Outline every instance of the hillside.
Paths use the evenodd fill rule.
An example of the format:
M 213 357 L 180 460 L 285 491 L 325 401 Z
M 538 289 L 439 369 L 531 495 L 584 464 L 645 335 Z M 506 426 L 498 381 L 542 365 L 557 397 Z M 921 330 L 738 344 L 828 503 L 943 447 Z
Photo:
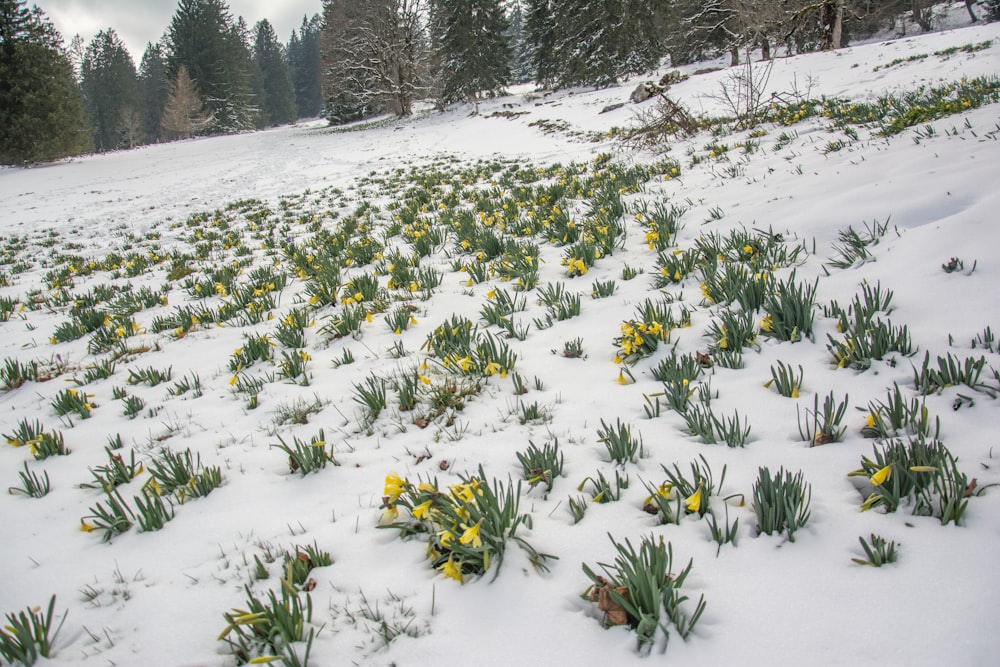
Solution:
M 268 615 L 311 604 L 311 664 L 418 665 L 471 659 L 481 664 L 627 665 L 665 659 L 677 664 L 991 665 L 999 650 L 1000 588 L 993 563 L 1000 544 L 1000 364 L 998 279 L 1000 104 L 976 104 L 1000 70 L 1000 24 L 990 24 L 775 60 L 766 90 L 796 101 L 753 130 L 708 129 L 654 151 L 626 151 L 613 136 L 636 121 L 629 95 L 641 78 L 614 88 L 541 93 L 526 89 L 480 104 L 334 130 L 316 121 L 245 135 L 197 139 L 0 173 L 1 315 L 0 430 L 11 445 L 0 449 L 2 523 L 0 613 L 15 614 L 55 598 L 55 624 L 66 614 L 48 665 L 232 665 L 232 643 L 251 647 L 246 659 L 285 652 L 285 665 L 305 656 L 306 644 L 254 643 Z M 641 624 L 606 590 L 589 602 L 587 573 L 642 542 L 647 556 L 672 554 L 670 581 L 681 586 L 658 619 Z M 889 134 L 860 116 L 887 100 L 962 82 L 936 102 L 963 109 Z M 726 116 L 719 92 L 742 71 L 701 63 L 668 93 L 699 116 Z M 762 468 L 801 475 L 802 489 L 789 491 L 791 522 L 764 534 Z M 860 564 L 875 536 L 895 544 L 898 559 L 882 567 Z M 562 459 L 526 462 L 558 446 Z M 47 475 L 51 491 L 29 497 Z

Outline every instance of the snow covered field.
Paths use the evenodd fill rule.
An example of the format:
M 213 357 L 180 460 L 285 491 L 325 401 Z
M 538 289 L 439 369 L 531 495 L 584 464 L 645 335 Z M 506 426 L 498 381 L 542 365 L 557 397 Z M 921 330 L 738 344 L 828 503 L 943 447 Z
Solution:
M 234 665 L 235 659 L 220 636 L 233 609 L 247 610 L 247 589 L 262 600 L 281 591 L 282 553 L 328 552 L 333 564 L 310 571 L 313 641 L 309 665 L 425 665 L 472 660 L 479 664 L 624 665 L 666 659 L 675 664 L 990 665 L 1000 653 L 1000 580 L 995 573 L 1000 534 L 1000 353 L 985 331 L 999 332 L 1000 105 L 987 105 L 882 137 L 865 125 L 853 137 L 821 117 L 714 137 L 706 131 L 659 154 L 623 152 L 606 131 L 631 124 L 636 107 L 625 102 L 640 78 L 616 88 L 518 95 L 345 132 L 314 122 L 253 134 L 186 141 L 0 173 L 0 232 L 11 317 L 0 325 L 5 364 L 37 362 L 41 377 L 0 393 L 0 432 L 11 437 L 24 422 L 62 433 L 69 455 L 35 460 L 29 444 L 0 449 L 0 486 L 22 489 L 19 473 L 48 474 L 52 491 L 40 498 L 0 494 L 0 612 L 12 614 L 55 598 L 57 619 L 67 612 L 51 665 Z M 416 244 L 395 221 L 420 176 L 430 201 L 414 212 L 433 229 L 456 211 L 508 200 L 525 222 L 533 203 L 514 201 L 514 187 L 550 186 L 575 169 L 578 180 L 600 178 L 606 152 L 620 171 L 673 160 L 680 175 L 655 173 L 626 194 L 622 245 L 573 278 L 563 260 L 569 247 L 535 234 L 538 286 L 521 294 L 499 273 L 480 281 L 457 265 L 485 264 L 452 233 L 413 266 L 441 276 L 438 287 L 390 285 L 390 256 L 410 257 Z M 657 201 L 685 208 L 667 257 L 695 253 L 699 238 L 751 238 L 744 264 L 764 246 L 799 252 L 772 277 L 817 287 L 813 338 L 785 343 L 763 331 L 742 351 L 742 368 L 706 367 L 691 387 L 710 384 L 710 413 L 751 427 L 745 447 L 705 444 L 676 409 L 650 419 L 646 410 L 665 387 L 652 373 L 669 356 L 728 355 L 716 331 L 723 315 L 741 310 L 705 299 L 698 269 L 657 290 L 658 260 L 645 222 Z M 522 479 L 519 511 L 531 517 L 517 534 L 551 559 L 541 571 L 512 540 L 502 564 L 461 584 L 430 564 L 427 537 L 380 528 L 387 475 L 447 488 L 477 475 L 515 487 L 523 472 L 516 454 L 557 442 L 566 464 L 549 492 Z M 1000 24 L 958 29 L 775 61 L 769 90 L 858 101 L 1000 72 Z M 873 474 L 847 477 L 883 447 L 864 430 L 875 403 L 888 403 L 896 386 L 907 405 L 916 400 L 973 487 L 959 525 L 913 514 L 913 502 L 862 512 Z M 602 611 L 581 596 L 591 583 L 580 566 L 612 562 L 617 553 L 609 537 L 620 543 L 662 538 L 672 544 L 674 574 L 694 560 L 683 587 L 688 614 L 703 594 L 707 609 L 686 640 L 668 620 L 643 651 L 630 627 L 602 628 Z M 104 542 L 92 509 L 109 498 L 94 481 L 119 456 L 144 468 L 115 489 L 132 509 L 164 451 L 191 454 L 222 473 L 222 485 L 203 498 L 187 497 L 161 531 L 130 529 Z M 865 370 L 838 365 L 831 347 L 845 340 L 830 303 L 846 308 L 865 286 L 892 292 L 891 311 L 876 318 L 908 330 L 914 354 L 888 353 Z M 338 304 L 310 303 L 308 241 L 353 219 L 364 201 L 374 205 L 350 243 L 373 239 L 382 255 L 342 266 Z M 762 467 L 799 472 L 811 487 L 809 520 L 794 534 L 759 535 L 752 490 Z M 455 316 L 468 318 L 517 356 L 509 372 L 462 373 L 461 364 L 429 356 L 427 337 Z M 691 319 L 630 367 L 616 362 L 616 340 L 647 298 Z M 288 276 L 285 288 L 258 285 L 253 304 L 273 299 L 256 324 L 198 322 L 154 330 L 182 307 L 216 309 L 235 301 L 256 271 Z M 671 496 L 680 521 L 668 524 L 642 507 L 675 467 L 686 476 L 702 458 L 721 484 L 702 517 L 691 494 Z M 166 297 L 71 341 L 51 343 L 79 297 L 113 287 L 94 307 L 111 315 L 128 289 Z M 984 359 L 977 387 L 948 387 L 922 395 L 914 378 L 926 355 L 965 362 Z M 345 314 L 348 281 L 378 271 L 383 305 L 368 299 L 358 334 L 337 338 L 322 331 Z M 669 92 L 697 113 L 721 115 L 717 94 L 730 71 L 694 74 Z M 829 395 L 846 404 L 840 440 L 814 447 L 801 428 Z M 277 446 L 320 436 L 338 464 L 301 476 Z M 597 433 L 620 419 L 643 444 L 643 456 L 617 466 Z M 525 302 L 513 318 L 526 336 L 509 338 L 480 315 L 502 292 Z M 538 295 L 556 283 L 580 297 L 580 314 L 543 326 L 549 311 Z M 836 267 L 847 229 L 883 231 L 864 260 Z M 898 561 L 879 568 L 857 564 L 872 533 L 898 544 Z M 385 378 L 389 405 L 375 417 L 359 400 L 358 385 Z M 277 344 L 276 331 L 293 312 L 308 312 L 303 346 Z M 769 382 L 779 361 L 803 375 L 797 398 L 782 397 Z M 617 502 L 594 502 L 592 477 L 629 479 Z M 58 415 L 52 403 L 69 388 L 85 396 L 90 416 Z M 428 380 L 416 410 L 402 409 L 398 384 L 406 375 Z M 242 365 L 234 351 L 266 333 L 271 360 Z M 596 214 L 587 191 L 566 199 L 567 214 L 582 227 Z M 130 317 L 138 329 L 119 334 L 126 352 L 103 379 L 97 369 L 117 351 L 116 328 Z M 429 401 L 474 385 L 463 404 L 435 414 Z M 723 528 L 738 519 L 735 544 L 712 540 L 711 517 Z M 220 289 L 209 276 L 242 260 L 242 273 Z M 171 373 L 161 385 L 138 377 L 148 368 Z M 513 174 L 558 164 L 529 184 Z M 171 278 L 172 253 L 195 272 Z M 613 295 L 592 299 L 595 283 L 616 282 Z M 307 375 L 284 376 L 297 356 Z M 385 323 L 402 306 L 409 314 L 401 322 Z M 197 376 L 202 391 L 177 387 Z M 576 523 L 569 501 L 587 507 Z M 562 354 L 578 338 L 582 356 Z M 305 411 L 308 423 L 280 423 Z M 202 297 L 186 279 L 208 285 Z M 92 341 L 109 330 L 108 348 Z M 130 252 L 149 266 L 127 265 Z M 254 378 L 260 392 L 239 391 Z M 117 433 L 123 448 L 105 451 Z M 73 296 L 59 303 L 60 284 Z

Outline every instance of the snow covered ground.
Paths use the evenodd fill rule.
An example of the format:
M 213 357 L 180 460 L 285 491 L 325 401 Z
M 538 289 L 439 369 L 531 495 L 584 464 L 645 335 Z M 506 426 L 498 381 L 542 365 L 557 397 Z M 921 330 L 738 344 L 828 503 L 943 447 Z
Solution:
M 582 295 L 581 314 L 543 329 L 531 323 L 547 313 L 532 290 L 516 320 L 530 328 L 525 340 L 507 339 L 529 391 L 516 396 L 513 377 L 490 376 L 450 424 L 441 418 L 423 427 L 393 403 L 367 428 L 354 385 L 417 367 L 428 358 L 422 344 L 438 325 L 458 314 L 501 336 L 479 318 L 492 290 L 513 288 L 498 278 L 468 285 L 469 275 L 454 270 L 452 243 L 423 259 L 444 277 L 427 300 L 405 293 L 417 322 L 397 335 L 377 312 L 359 336 L 327 341 L 318 330 L 344 306 L 320 307 L 306 331 L 309 386 L 279 379 L 265 383 L 255 410 L 233 389 L 230 359 L 249 334 L 271 334 L 293 309 L 309 304 L 303 281 L 279 252 L 270 256 L 252 232 L 270 220 L 283 239 L 306 240 L 314 214 L 331 231 L 365 200 L 378 206 L 376 230 L 388 223 L 401 191 L 365 178 L 507 160 L 529 168 L 588 163 L 610 151 L 619 165 L 650 165 L 663 155 L 623 152 L 615 142 L 583 137 L 632 123 L 634 105 L 601 111 L 626 100 L 639 79 L 615 88 L 542 94 L 528 91 L 493 101 L 351 131 L 334 131 L 316 122 L 245 135 L 193 140 L 0 173 L 0 231 L 9 283 L 0 294 L 24 305 L 72 255 L 99 262 L 110 253 L 193 253 L 195 233 L 220 216 L 242 237 L 253 267 L 289 271 L 288 286 L 275 293 L 274 317 L 252 326 L 195 326 L 185 335 L 152 332 L 153 322 L 182 306 L 223 304 L 222 295 L 196 301 L 177 279 L 167 285 L 166 302 L 134 314 L 141 330 L 127 344 L 149 348 L 119 361 L 114 374 L 79 387 L 93 407 L 90 419 L 58 417 L 50 403 L 105 356 L 88 354 L 88 339 L 50 343 L 71 306 L 18 309 L 0 327 L 5 360 L 38 364 L 61 374 L 0 393 L 0 432 L 12 435 L 24 419 L 61 432 L 71 453 L 35 461 L 26 446 L 0 449 L 0 487 L 18 487 L 22 468 L 51 478 L 51 492 L 38 499 L 15 493 L 0 495 L 0 611 L 10 614 L 55 598 L 57 615 L 67 612 L 50 664 L 178 666 L 235 664 L 220 635 L 232 608 L 246 609 L 245 584 L 260 598 L 280 589 L 281 553 L 316 544 L 334 563 L 312 571 L 312 665 L 424 665 L 473 660 L 480 664 L 624 665 L 665 658 L 677 664 L 988 665 L 999 655 L 1000 582 L 995 573 L 1000 536 L 1000 465 L 998 347 L 982 348 L 985 328 L 998 332 L 1000 105 L 986 105 L 884 138 L 863 126 L 854 139 L 821 118 L 716 137 L 707 133 L 669 146 L 681 176 L 651 181 L 627 196 L 625 245 L 573 279 L 561 263 L 566 248 L 540 240 L 540 286 L 557 282 Z M 691 310 L 691 324 L 629 369 L 634 379 L 622 384 L 613 341 L 644 300 L 662 298 L 652 283 L 658 268 L 635 209 L 658 200 L 685 206 L 675 247 L 687 251 L 704 235 L 770 231 L 807 250 L 795 270 L 799 282 L 818 281 L 815 340 L 785 343 L 762 335 L 743 353 L 744 369 L 709 368 L 714 415 L 741 415 L 752 429 L 745 448 L 704 444 L 672 410 L 647 419 L 645 398 L 663 390 L 650 373 L 676 342 L 678 354 L 704 352 L 717 342 L 705 336 L 723 308 L 703 301 L 697 272 L 664 291 Z M 532 519 L 519 533 L 538 551 L 556 556 L 543 573 L 512 543 L 501 567 L 460 584 L 430 567 L 423 539 L 378 529 L 385 477 L 396 472 L 415 484 L 435 477 L 442 490 L 479 470 L 505 484 L 522 476 L 516 453 L 557 440 L 566 463 L 550 494 L 523 483 L 520 509 Z M 976 489 L 959 526 L 911 512 L 860 511 L 871 484 L 851 476 L 876 443 L 862 434 L 872 401 L 885 401 L 895 382 L 907 400 L 920 398 L 913 377 L 925 356 L 984 359 L 983 390 L 954 386 L 925 397 L 929 419 Z M 856 100 L 1000 72 L 1000 24 L 967 27 L 775 61 L 769 89 Z M 659 635 L 645 658 L 630 628 L 602 629 L 598 606 L 580 597 L 590 584 L 580 564 L 611 563 L 617 553 L 608 535 L 618 542 L 661 536 L 672 544 L 675 572 L 694 559 L 682 592 L 708 606 L 691 636 Z M 79 527 L 106 494 L 81 485 L 110 460 L 104 446 L 115 433 L 147 470 L 117 490 L 131 504 L 163 449 L 196 454 L 225 477 L 220 489 L 176 507 L 176 517 L 160 531 L 130 530 L 106 542 Z M 908 326 L 916 354 L 890 354 L 866 371 L 838 368 L 827 344 L 843 337 L 821 307 L 849 303 L 864 285 L 893 291 L 891 324 Z M 641 507 L 675 463 L 684 474 L 701 457 L 725 482 L 711 507 L 718 521 L 740 519 L 735 545 L 713 542 L 707 519 L 691 514 L 664 526 Z M 811 487 L 811 518 L 795 535 L 759 535 L 750 493 L 761 466 L 801 473 Z M 842 441 L 810 447 L 797 423 L 830 393 L 849 402 Z M 301 477 L 274 445 L 315 437 L 322 428 L 339 464 Z M 717 95 L 730 70 L 693 75 L 669 93 L 697 112 L 721 114 Z M 869 260 L 844 269 L 832 266 L 841 231 L 888 223 Z M 597 430 L 618 418 L 640 435 L 647 455 L 620 467 L 610 462 Z M 74 279 L 74 297 L 103 284 L 160 290 L 172 265 L 166 260 L 128 279 L 103 270 Z M 587 478 L 620 470 L 632 482 L 616 503 L 588 502 L 583 519 L 575 524 L 568 501 L 592 494 Z M 899 561 L 880 568 L 859 565 L 859 539 L 875 533 L 898 544 Z M 786 398 L 765 385 L 778 361 L 804 372 L 799 398 Z M 130 370 L 171 368 L 172 380 L 161 385 L 128 384 Z M 262 223 L 225 207 L 251 198 L 273 211 Z M 318 401 L 306 424 L 276 424 L 275 416 Z M 240 257 L 219 245 L 192 278 Z M 172 395 L 167 389 L 197 373 L 204 393 Z M 145 401 L 134 420 L 125 416 L 116 388 Z M 614 296 L 591 299 L 594 281 L 616 281 Z M 260 362 L 247 372 L 277 374 L 283 348 L 276 347 L 274 364 Z M 583 358 L 563 357 L 564 343 L 582 338 Z M 934 55 L 945 48 L 989 42 L 982 50 Z M 545 416 L 521 423 L 522 409 L 532 404 Z M 575 200 L 570 214 L 583 221 L 587 205 Z M 727 144 L 725 156 L 710 156 L 709 144 Z M 396 235 L 385 250 L 411 248 Z M 270 576 L 255 578 L 258 557 Z M 336 367 L 349 349 L 357 361 Z M 954 257 L 965 269 L 945 272 Z

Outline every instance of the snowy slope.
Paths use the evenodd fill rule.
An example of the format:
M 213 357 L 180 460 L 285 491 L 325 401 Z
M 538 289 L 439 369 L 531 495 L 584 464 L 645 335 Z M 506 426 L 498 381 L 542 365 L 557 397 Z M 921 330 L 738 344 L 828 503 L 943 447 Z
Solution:
M 683 166 L 680 178 L 650 182 L 626 204 L 663 201 L 688 205 L 676 246 L 689 250 L 702 234 L 771 229 L 810 251 L 796 271 L 800 280 L 818 280 L 818 304 L 848 303 L 865 283 L 893 290 L 892 323 L 907 325 L 919 352 L 860 371 L 836 367 L 826 346 L 837 321 L 818 314 L 815 340 L 792 344 L 762 338 L 744 354 L 745 369 L 710 371 L 715 414 L 744 416 L 753 429 L 746 448 L 707 445 L 687 434 L 676 412 L 647 420 L 644 397 L 662 389 L 649 370 L 668 353 L 668 345 L 630 369 L 636 382 L 621 386 L 612 341 L 638 304 L 651 296 L 655 258 L 630 207 L 626 245 L 576 280 L 567 278 L 562 247 L 541 243 L 540 285 L 559 281 L 584 295 L 581 315 L 509 343 L 532 390 L 515 397 L 511 378 L 491 377 L 451 425 L 416 426 L 409 414 L 388 409 L 369 430 L 360 427 L 354 384 L 423 362 L 422 344 L 436 326 L 457 313 L 476 321 L 497 280 L 471 286 L 440 251 L 428 260 L 445 278 L 430 300 L 414 300 L 416 324 L 397 335 L 376 316 L 360 338 L 323 343 L 315 327 L 307 330 L 312 384 L 268 383 L 255 411 L 231 391 L 228 361 L 247 333 L 271 333 L 275 324 L 197 328 L 183 338 L 146 332 L 135 338 L 152 349 L 84 388 L 95 405 L 91 419 L 60 421 L 49 402 L 95 362 L 86 340 L 50 344 L 66 309 L 17 312 L 0 329 L 6 359 L 66 365 L 63 376 L 0 393 L 0 432 L 10 434 L 24 418 L 61 431 L 72 453 L 35 462 L 24 446 L 0 449 L 1 486 L 16 486 L 23 465 L 53 481 L 45 498 L 0 495 L 0 611 L 10 613 L 57 598 L 56 612 L 69 611 L 50 665 L 234 665 L 218 635 L 224 628 L 223 612 L 244 607 L 255 558 L 314 543 L 331 554 L 333 565 L 314 570 L 312 664 L 425 665 L 471 659 L 480 664 L 625 665 L 663 658 L 679 664 L 992 665 L 999 650 L 1000 584 L 994 572 L 1000 531 L 1000 403 L 983 392 L 953 387 L 925 398 L 929 415 L 940 418 L 941 438 L 979 488 L 960 527 L 901 511 L 859 511 L 865 495 L 848 475 L 874 447 L 861 433 L 870 401 L 884 400 L 893 383 L 915 398 L 913 371 L 926 354 L 987 359 L 983 380 L 996 390 L 1000 355 L 969 344 L 988 326 L 1000 331 L 998 193 L 1000 109 L 995 103 L 884 139 L 865 127 L 853 141 L 816 118 L 787 128 L 768 126 L 756 152 L 743 156 L 746 133 L 676 142 L 667 155 Z M 348 212 L 367 199 L 387 210 L 388 192 L 361 179 L 425 165 L 510 159 L 526 167 L 589 162 L 606 151 L 623 163 L 648 164 L 661 155 L 622 153 L 616 144 L 577 136 L 631 123 L 634 106 L 600 112 L 627 97 L 638 80 L 611 89 L 518 94 L 481 104 L 338 133 L 314 122 L 247 135 L 193 140 L 0 173 L 3 247 L 21 239 L 29 269 L 13 276 L 0 295 L 26 301 L 65 251 L 96 260 L 123 248 L 191 251 L 189 216 L 253 198 L 278 211 L 284 198 L 296 213 Z M 524 485 L 520 508 L 533 518 L 524 536 L 536 549 L 558 557 L 543 574 L 512 544 L 501 568 L 461 585 L 429 567 L 423 541 L 377 528 L 386 474 L 451 484 L 482 466 L 489 478 L 520 478 L 516 452 L 557 439 L 565 455 L 564 475 L 548 495 Z M 809 95 L 869 100 L 885 93 L 1000 72 L 1000 25 L 992 24 L 777 60 L 769 81 L 776 93 L 810 85 Z M 652 534 L 672 543 L 676 569 L 694 559 L 686 594 L 707 599 L 707 611 L 691 637 L 659 638 L 648 659 L 637 652 L 635 634 L 621 627 L 602 631 L 599 610 L 580 596 L 589 584 L 580 564 L 610 563 L 616 554 L 607 534 L 621 542 Z M 142 533 L 135 528 L 108 543 L 77 528 L 104 494 L 77 485 L 93 481 L 88 469 L 107 463 L 106 438 L 116 433 L 147 464 L 163 446 L 197 453 L 226 477 L 221 489 L 183 505 L 162 531 Z M 714 510 L 740 520 L 737 542 L 718 549 L 703 518 L 662 526 L 642 510 L 645 481 L 657 486 L 674 463 L 684 471 L 702 455 L 718 476 L 726 465 L 724 493 L 749 496 L 760 466 L 801 472 L 812 487 L 811 521 L 794 536 L 758 536 L 752 508 L 717 498 Z M 619 502 L 590 504 L 583 520 L 574 524 L 567 502 L 596 470 L 615 475 L 596 430 L 619 417 L 641 435 L 648 455 L 624 466 L 632 481 Z M 174 381 L 197 372 L 205 395 L 168 396 L 165 386 L 126 386 L 158 412 L 127 419 L 113 393 L 135 368 L 172 368 Z M 796 419 L 829 393 L 849 400 L 844 441 L 811 448 L 799 435 Z M 322 427 L 340 465 L 303 477 L 290 473 L 277 436 L 307 440 Z M 703 305 L 695 276 L 669 292 L 693 309 L 692 326 L 674 335 L 680 353 L 704 352 L 718 307 Z M 829 267 L 840 230 L 889 222 L 871 260 L 847 269 Z M 722 113 L 715 98 L 729 70 L 693 76 L 670 92 L 694 111 Z M 860 566 L 858 537 L 874 533 L 900 544 L 899 562 L 880 568 Z M 763 386 L 777 361 L 805 369 L 801 397 L 790 400 Z M 77 294 L 106 282 L 160 288 L 166 263 L 130 281 L 101 272 L 75 281 Z M 323 404 L 306 425 L 275 425 L 276 413 L 317 399 Z M 195 301 L 175 283 L 165 305 L 135 315 L 147 331 L 156 316 Z M 388 622 L 408 629 L 386 646 L 364 612 L 376 608 Z M 280 321 L 306 295 L 293 274 L 274 311 Z M 519 401 L 542 405 L 551 419 L 519 424 Z M 731 146 L 728 159 L 693 162 L 714 140 Z M 592 281 L 615 279 L 619 290 L 610 299 L 590 299 Z M 252 589 L 262 596 L 278 587 L 280 559 Z M 552 352 L 580 336 L 587 356 L 572 360 Z M 989 49 L 940 57 L 932 52 L 989 40 Z M 546 312 L 529 293 L 524 323 Z M 537 121 L 564 122 L 569 131 L 543 132 Z M 122 489 L 127 500 L 138 494 L 145 473 Z M 963 260 L 965 271 L 941 271 L 951 257 Z M 621 279 L 626 266 L 646 271 L 631 281 Z M 357 362 L 334 367 L 348 348 Z M 389 352 L 399 342 L 407 353 L 401 360 Z M 796 135 L 778 150 L 782 132 Z M 271 261 L 255 250 L 256 267 Z

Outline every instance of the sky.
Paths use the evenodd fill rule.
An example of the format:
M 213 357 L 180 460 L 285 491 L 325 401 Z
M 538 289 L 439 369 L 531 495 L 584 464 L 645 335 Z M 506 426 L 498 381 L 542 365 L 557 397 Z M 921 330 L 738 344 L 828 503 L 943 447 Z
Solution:
M 87 44 L 101 30 L 113 28 L 123 40 L 138 65 L 147 44 L 159 40 L 168 26 L 177 5 L 176 0 L 40 0 L 34 3 L 46 13 L 61 33 L 67 45 L 75 34 L 80 34 Z M 250 27 L 265 17 L 270 21 L 282 42 L 287 42 L 293 29 L 298 29 L 304 16 L 321 12 L 321 0 L 228 0 L 233 17 L 242 16 Z

